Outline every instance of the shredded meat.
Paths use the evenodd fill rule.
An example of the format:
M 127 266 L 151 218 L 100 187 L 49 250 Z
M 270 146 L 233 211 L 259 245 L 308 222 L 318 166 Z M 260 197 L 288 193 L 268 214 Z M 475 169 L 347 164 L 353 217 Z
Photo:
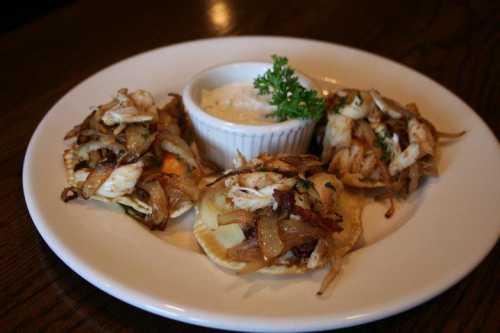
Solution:
M 338 224 L 342 221 L 342 216 L 336 213 L 333 218 L 327 217 L 323 217 L 317 213 L 312 210 L 303 208 L 295 204 L 295 199 L 293 191 L 284 191 L 276 190 L 273 192 L 273 196 L 276 201 L 278 205 L 278 209 L 285 211 L 289 214 L 299 215 L 303 221 L 317 227 L 329 232 L 338 232 L 342 231 L 342 227 Z
M 272 172 L 280 174 L 286 177 L 290 177 L 295 175 L 298 173 L 296 172 L 285 172 L 281 170 L 274 168 L 259 167 L 255 168 L 244 168 L 233 170 L 220 176 L 210 183 L 205 186 L 209 187 L 214 185 L 217 183 L 222 180 L 231 176 L 237 175 L 244 174 L 252 173 L 257 171 L 262 172 Z
M 289 191 L 274 190 L 273 195 L 273 197 L 276 201 L 278 205 L 278 209 L 288 213 L 288 215 L 292 212 L 293 208 L 295 205 L 295 200 L 293 191 L 289 190 Z
M 254 171 L 253 169 L 237 169 L 224 174 L 218 177 L 213 181 L 212 182 L 207 184 L 206 186 L 209 187 L 214 185 L 220 181 L 224 179 L 232 176 L 242 174 L 255 172 Z
M 324 217 L 313 211 L 295 205 L 292 212 L 294 214 L 300 216 L 303 221 L 327 231 L 332 232 L 340 232 L 344 229 L 338 223 L 342 221 L 342 217 L 339 215 L 335 215 L 335 219 Z

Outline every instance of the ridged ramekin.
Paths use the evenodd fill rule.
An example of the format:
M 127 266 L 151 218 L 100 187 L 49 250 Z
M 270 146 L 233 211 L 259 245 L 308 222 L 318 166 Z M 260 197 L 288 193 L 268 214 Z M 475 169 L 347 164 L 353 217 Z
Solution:
M 280 153 L 290 153 L 297 154 L 306 152 L 310 142 L 316 121 L 310 120 L 294 119 L 272 124 L 258 125 L 249 125 L 232 123 L 210 115 L 201 108 L 200 103 L 202 89 L 213 89 L 232 82 L 251 81 L 273 66 L 269 63 L 251 62 L 239 62 L 210 68 L 194 76 L 182 90 L 182 99 L 193 125 L 198 145 L 202 155 L 224 169 L 232 168 L 234 158 L 238 150 L 249 160 L 263 153 L 275 154 Z M 311 89 L 317 89 L 312 81 L 302 74 L 295 71 L 301 84 L 305 87 Z

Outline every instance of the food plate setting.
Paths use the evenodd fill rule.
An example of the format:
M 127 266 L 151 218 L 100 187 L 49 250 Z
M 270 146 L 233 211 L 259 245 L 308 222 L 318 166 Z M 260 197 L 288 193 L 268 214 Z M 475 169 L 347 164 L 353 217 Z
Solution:
M 52 107 L 35 131 L 24 159 L 23 180 L 25 199 L 34 224 L 51 249 L 80 276 L 112 296 L 160 316 L 204 326 L 243 331 L 312 331 L 351 326 L 383 318 L 416 306 L 446 290 L 470 272 L 491 251 L 499 236 L 500 158 L 498 142 L 486 125 L 463 101 L 432 80 L 400 64 L 366 52 L 323 42 L 291 38 L 263 37 L 239 37 L 193 41 L 149 51 L 114 64 L 80 83 Z

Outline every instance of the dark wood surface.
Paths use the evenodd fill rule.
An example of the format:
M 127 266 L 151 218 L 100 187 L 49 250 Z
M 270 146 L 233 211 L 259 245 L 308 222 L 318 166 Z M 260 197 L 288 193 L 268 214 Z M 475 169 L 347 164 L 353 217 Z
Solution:
M 0 98 L 2 105 L 0 116 L 0 210 L 4 213 L 0 217 L 0 331 L 155 331 L 202 332 L 206 329 L 165 319 L 134 308 L 100 291 L 75 274 L 54 255 L 38 234 L 27 212 L 21 186 L 22 162 L 27 144 L 36 126 L 52 105 L 77 83 L 102 68 L 139 52 L 188 40 L 217 36 L 236 35 L 286 35 L 324 40 L 356 47 L 385 56 L 407 65 L 431 77 L 461 97 L 487 122 L 498 138 L 500 134 L 499 96 L 500 60 L 500 15 L 498 1 L 404 1 L 229 1 L 162 1 L 155 4 L 140 1 L 135 3 L 95 1 L 78 1 L 69 3 L 0 35 Z M 500 269 L 498 263 L 500 248 L 498 244 L 487 258 L 461 282 L 429 302 L 391 318 L 345 330 L 351 332 L 497 332 L 500 327 Z M 227 22 L 217 25 L 212 20 L 213 6 L 224 6 L 229 16 Z

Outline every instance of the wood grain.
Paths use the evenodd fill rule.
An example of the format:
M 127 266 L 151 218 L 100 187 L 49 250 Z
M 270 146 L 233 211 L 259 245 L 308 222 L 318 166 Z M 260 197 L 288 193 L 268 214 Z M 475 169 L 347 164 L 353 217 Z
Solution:
M 121 331 L 140 332 L 149 331 L 204 332 L 210 330 L 169 320 L 144 312 L 115 299 L 92 286 L 74 273 L 54 255 L 37 233 L 27 212 L 21 187 L 21 169 L 26 146 L 37 124 L 54 103 L 79 82 L 102 68 L 139 52 L 188 40 L 225 35 L 285 35 L 317 39 L 348 45 L 379 54 L 407 65 L 431 77 L 462 98 L 485 120 L 498 138 L 500 134 L 499 93 L 500 61 L 500 15 L 498 1 L 428 1 L 424 2 L 374 1 L 206 1 L 163 1 L 155 3 L 135 2 L 74 1 L 38 19 L 0 36 L 0 99 L 3 105 L 0 115 L 0 211 L 4 212 L 0 219 L 0 331 L 82 331 Z M 440 296 L 418 307 L 384 320 L 341 331 L 349 332 L 497 332 L 500 328 L 500 269 L 498 263 L 500 248 L 498 244 L 485 260 L 463 280 Z M 210 16 L 223 2 L 230 18 L 215 25 Z

